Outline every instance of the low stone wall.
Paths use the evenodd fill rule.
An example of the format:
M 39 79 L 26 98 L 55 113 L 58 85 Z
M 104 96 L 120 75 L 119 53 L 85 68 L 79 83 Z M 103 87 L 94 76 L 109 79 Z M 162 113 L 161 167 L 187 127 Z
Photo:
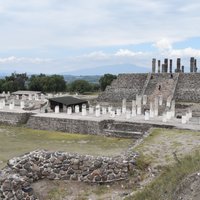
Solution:
M 34 116 L 34 115 L 30 117 L 27 123 L 27 127 L 34 129 L 45 130 L 51 130 L 72 133 L 92 134 L 95 135 L 102 134 L 103 130 L 103 126 L 99 121 L 83 120 L 74 119 L 64 118 L 48 117 Z
M 31 115 L 32 115 L 32 113 L 24 112 L 12 112 L 0 111 L 0 123 L 12 125 L 25 124 L 26 124 L 26 123 Z
M 0 199 L 10 200 L 13 199 L 19 200 L 26 199 L 32 200 L 37 199 L 31 186 L 33 182 L 43 179 L 56 180 L 54 179 L 64 180 L 68 180 L 81 181 L 91 183 L 106 183 L 121 180 L 127 179 L 130 172 L 135 170 L 135 160 L 136 154 L 132 153 L 132 155 L 125 155 L 111 158 L 107 157 L 101 157 L 85 156 L 74 154 L 62 152 L 50 152 L 42 150 L 38 151 L 34 151 L 30 153 L 23 156 L 14 158 L 8 161 L 8 166 L 3 169 L 0 173 Z

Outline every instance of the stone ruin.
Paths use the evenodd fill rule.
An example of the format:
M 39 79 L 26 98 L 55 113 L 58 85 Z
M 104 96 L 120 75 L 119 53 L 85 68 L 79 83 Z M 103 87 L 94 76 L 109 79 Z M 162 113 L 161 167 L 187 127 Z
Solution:
M 88 183 L 110 183 L 115 181 L 124 180 L 128 178 L 129 173 L 135 171 L 135 158 L 137 155 L 133 153 L 130 155 L 123 155 L 116 157 L 111 158 L 109 157 L 95 157 L 87 155 L 83 156 L 76 154 L 61 152 L 50 152 L 43 150 L 38 150 L 24 155 L 20 157 L 16 157 L 8 161 L 8 166 L 0 171 L 0 199 L 11 200 L 11 199 L 20 200 L 24 199 L 35 200 L 37 199 L 31 186 L 32 183 L 42 179 L 57 180 L 67 180 L 80 181 Z

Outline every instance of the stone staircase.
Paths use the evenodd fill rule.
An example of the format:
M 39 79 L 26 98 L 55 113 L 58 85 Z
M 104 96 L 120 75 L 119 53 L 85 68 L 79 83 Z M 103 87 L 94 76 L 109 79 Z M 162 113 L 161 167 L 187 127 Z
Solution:
M 159 106 L 159 113 L 161 113 L 164 111 L 165 107 L 168 97 L 171 97 L 171 101 L 174 95 L 179 75 L 178 73 L 171 74 L 167 73 L 162 73 L 164 74 L 151 74 L 151 77 L 144 93 L 144 95 L 146 95 L 148 96 L 148 100 L 147 104 L 146 109 L 149 109 L 150 102 L 154 102 L 155 97 L 157 97 L 160 95 L 162 95 L 163 101 L 163 106 Z
M 141 94 L 145 82 L 147 78 L 147 74 L 119 74 L 117 78 L 118 79 L 113 80 L 112 84 L 109 86 L 107 86 L 106 90 L 100 94 L 98 98 L 97 99 L 98 102 L 112 102 L 110 103 L 117 102 L 121 102 L 124 98 L 128 101 L 133 101 L 131 100 L 135 99 L 137 94 Z

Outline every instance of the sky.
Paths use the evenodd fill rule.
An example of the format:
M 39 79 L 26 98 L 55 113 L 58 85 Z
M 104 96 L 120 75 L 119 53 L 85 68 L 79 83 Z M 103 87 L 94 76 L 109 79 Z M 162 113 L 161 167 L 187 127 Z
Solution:
M 200 55 L 200 0 L 140 0 L 45 0 L 0 0 L 0 73 L 9 72 L 45 73 L 50 74 L 61 73 L 70 74 L 87 72 L 88 73 L 105 73 L 114 71 L 115 66 L 121 66 L 120 72 L 126 72 L 124 66 L 130 66 L 130 71 L 144 69 L 151 70 L 152 58 L 160 59 L 169 58 L 173 60 L 175 66 L 177 57 L 182 58 L 182 64 L 189 70 L 189 60 L 191 56 L 196 58 L 198 64 Z

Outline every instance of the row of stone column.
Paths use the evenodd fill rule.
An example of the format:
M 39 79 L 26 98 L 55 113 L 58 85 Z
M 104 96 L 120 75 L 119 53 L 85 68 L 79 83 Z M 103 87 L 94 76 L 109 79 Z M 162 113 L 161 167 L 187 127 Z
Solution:
M 166 58 L 165 57 L 164 62 L 162 65 L 160 60 L 159 59 L 156 66 L 156 60 L 154 57 L 152 60 L 152 73 L 173 73 L 173 60 L 171 59 Z M 197 60 L 192 57 L 191 56 L 190 63 L 190 72 L 197 72 Z M 179 72 L 183 72 L 184 74 L 184 67 L 185 66 L 181 65 L 181 58 L 177 58 L 177 60 L 176 69 L 174 71 L 178 73 Z M 157 69 L 156 67 L 157 65 Z
M 6 107 L 6 103 L 4 98 L 3 100 L 0 100 L 0 109 L 4 109 Z M 13 99 L 9 104 L 9 109 L 12 110 L 15 108 L 15 102 Z M 25 106 L 25 102 L 24 101 L 20 101 L 20 107 L 22 110 Z M 30 106 L 32 106 L 31 104 Z

